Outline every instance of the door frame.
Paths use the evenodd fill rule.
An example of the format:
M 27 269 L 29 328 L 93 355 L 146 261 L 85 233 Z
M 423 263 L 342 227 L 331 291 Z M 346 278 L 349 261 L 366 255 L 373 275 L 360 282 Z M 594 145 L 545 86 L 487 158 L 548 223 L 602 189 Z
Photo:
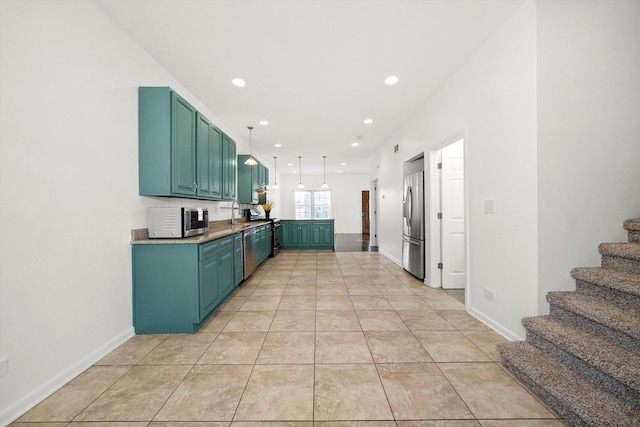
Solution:
M 425 282 L 431 287 L 441 288 L 441 270 L 438 269 L 438 265 L 441 251 L 441 224 L 437 216 L 439 210 L 441 198 L 441 192 L 440 173 L 437 166 L 441 150 L 448 145 L 463 139 L 464 167 L 464 207 L 465 223 L 464 228 L 465 232 L 464 243 L 465 269 L 465 309 L 469 306 L 470 267 L 469 246 L 469 194 L 468 175 L 469 165 L 467 153 L 468 140 L 465 128 L 454 133 L 430 150 L 429 157 L 429 174 L 430 178 L 429 193 L 429 215 L 430 247 L 427 265 L 429 266 L 429 280 Z
M 370 219 L 369 223 L 370 227 L 369 234 L 369 246 L 372 247 L 377 248 L 378 244 L 377 243 L 378 217 L 377 212 L 379 204 L 377 188 L 378 184 L 378 180 L 377 179 L 370 181 L 369 200 L 369 207 L 370 211 L 369 218 Z

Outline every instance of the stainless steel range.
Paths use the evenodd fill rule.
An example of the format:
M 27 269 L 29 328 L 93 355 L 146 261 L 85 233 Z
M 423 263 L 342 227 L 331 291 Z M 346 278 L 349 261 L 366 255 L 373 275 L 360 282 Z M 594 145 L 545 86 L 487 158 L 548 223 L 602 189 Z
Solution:
M 275 257 L 278 253 L 280 249 L 281 245 L 281 223 L 279 219 L 270 219 L 272 226 L 272 243 L 271 248 L 272 248 L 271 252 L 270 257 Z

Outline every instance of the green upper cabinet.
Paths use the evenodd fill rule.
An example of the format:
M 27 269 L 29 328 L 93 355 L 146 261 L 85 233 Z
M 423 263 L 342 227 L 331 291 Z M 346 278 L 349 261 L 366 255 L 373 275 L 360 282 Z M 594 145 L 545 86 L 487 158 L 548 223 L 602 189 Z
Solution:
M 222 144 L 222 155 L 223 197 L 221 198 L 228 200 L 234 200 L 236 197 L 236 143 L 229 137 L 225 134 L 223 134 Z
M 253 204 L 264 204 L 266 201 L 266 190 L 269 184 L 269 169 L 260 162 L 254 166 L 248 166 L 243 163 L 249 158 L 249 155 L 237 155 L 238 169 L 238 200 L 240 203 Z M 260 195 L 265 195 L 262 199 Z
M 221 199 L 222 197 L 223 168 L 222 161 L 222 141 L 223 135 L 221 131 L 214 126 L 202 115 L 198 112 L 197 117 L 197 132 L 196 136 L 197 146 L 197 170 L 198 178 L 197 195 L 204 198 Z
M 258 188 L 262 190 L 266 190 L 268 188 L 269 184 L 269 172 L 268 168 L 260 163 L 257 165 L 258 169 Z
M 237 191 L 238 195 L 238 200 L 240 203 L 251 204 L 256 204 L 259 202 L 258 195 L 258 169 L 260 165 L 250 166 L 243 164 L 249 157 L 249 155 L 237 155 L 238 185 Z
M 197 192 L 196 171 L 196 134 L 195 130 L 196 116 L 196 110 L 182 98 L 174 92 L 171 92 L 171 145 L 172 167 L 172 192 L 176 194 L 193 195 Z
M 139 194 L 150 196 L 168 196 L 218 200 L 223 199 L 235 199 L 235 143 L 179 95 L 168 87 L 139 87 Z

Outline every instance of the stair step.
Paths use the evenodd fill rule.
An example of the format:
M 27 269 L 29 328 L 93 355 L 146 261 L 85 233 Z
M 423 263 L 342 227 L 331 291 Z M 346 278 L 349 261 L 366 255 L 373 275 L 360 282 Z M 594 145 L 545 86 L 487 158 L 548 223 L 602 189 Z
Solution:
M 577 282 L 576 289 L 581 292 L 590 293 L 605 298 L 611 298 L 618 302 L 631 304 L 640 309 L 640 275 L 618 270 L 599 267 L 588 267 L 584 268 L 575 268 L 571 271 L 571 275 Z
M 551 314 L 582 325 L 588 328 L 593 328 L 611 340 L 633 352 L 640 354 L 640 316 L 636 310 L 630 310 L 627 306 L 592 295 L 578 292 L 549 292 L 546 297 L 551 307 Z
M 546 402 L 573 426 L 627 427 L 636 426 L 640 421 L 640 413 L 621 402 L 601 388 L 585 379 L 552 357 L 547 355 L 529 343 L 523 342 L 507 342 L 496 345 L 501 356 L 503 365 L 541 396 Z
M 623 225 L 624 229 L 628 231 L 628 241 L 631 243 L 640 243 L 640 219 L 629 219 L 624 221 Z
M 592 333 L 592 331 L 547 315 L 543 316 L 524 318 L 521 323 L 527 330 L 527 341 L 579 372 L 585 377 L 592 380 L 621 399 L 626 401 L 640 411 L 640 355 L 617 345 L 606 339 Z
M 640 274 L 640 243 L 601 243 L 598 247 L 599 252 L 602 256 L 602 267 L 615 269 L 630 272 L 628 273 Z

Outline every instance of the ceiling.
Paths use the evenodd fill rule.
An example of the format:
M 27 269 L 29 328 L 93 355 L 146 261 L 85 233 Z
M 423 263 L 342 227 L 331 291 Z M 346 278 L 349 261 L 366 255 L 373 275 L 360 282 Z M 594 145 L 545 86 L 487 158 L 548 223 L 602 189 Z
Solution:
M 254 126 L 252 137 L 253 152 L 259 160 L 273 165 L 273 157 L 277 156 L 278 173 L 295 173 L 298 169 L 298 156 L 302 156 L 303 173 L 323 173 L 322 155 L 326 155 L 326 173 L 369 173 L 368 159 L 396 128 L 505 21 L 523 4 L 523 0 L 184 0 L 94 0 L 95 4 L 213 112 L 222 122 L 223 128 L 249 142 L 248 126 Z M 396 85 L 386 85 L 384 81 L 391 74 L 400 78 Z M 247 83 L 243 88 L 230 84 L 233 78 L 242 78 Z M 268 120 L 268 126 L 259 125 L 260 120 Z M 374 120 L 370 125 L 362 122 L 367 118 Z

